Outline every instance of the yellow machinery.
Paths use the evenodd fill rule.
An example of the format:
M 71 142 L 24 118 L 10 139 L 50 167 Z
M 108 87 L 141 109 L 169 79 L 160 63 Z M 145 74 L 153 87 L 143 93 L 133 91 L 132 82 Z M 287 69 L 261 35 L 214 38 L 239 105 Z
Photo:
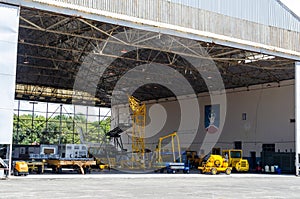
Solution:
M 174 132 L 170 134 L 159 138 L 158 147 L 157 145 L 156 153 L 157 157 L 156 158 L 156 162 L 155 166 L 162 174 L 166 169 L 167 173 L 175 173 L 180 170 L 182 170 L 184 174 L 185 173 L 189 173 L 190 171 L 189 164 L 182 162 L 182 158 L 181 153 L 179 138 L 177 134 L 177 132 Z M 170 138 L 171 138 L 171 145 L 172 147 L 171 152 L 172 158 L 168 160 L 163 160 L 162 143 L 163 139 L 164 140 Z M 177 150 L 178 155 L 176 155 L 175 146 L 175 138 L 177 142 Z
M 197 153 L 197 151 L 193 151 L 187 150 L 182 154 L 185 155 L 186 155 L 186 161 L 188 161 L 190 165 L 191 168 L 198 168 L 198 165 L 199 167 L 201 163 L 203 158 L 200 158 Z
M 44 172 L 44 168 L 45 162 L 44 160 L 40 161 L 36 161 L 32 160 L 33 161 L 26 161 L 27 165 L 28 165 L 28 169 L 30 173 L 32 172 L 36 172 L 38 174 L 43 174 Z
M 199 166 L 198 169 L 199 169 L 201 173 L 212 173 L 210 174 L 215 175 L 218 173 L 224 172 L 228 175 L 232 174 L 231 173 L 232 168 L 228 166 L 228 163 L 226 159 L 219 155 L 208 155 L 204 160 L 202 163 L 202 166 Z
M 242 150 L 232 149 L 228 150 L 224 150 L 222 151 L 222 155 L 228 159 L 228 162 L 229 166 L 236 170 L 236 171 L 241 172 L 245 172 L 249 171 L 249 165 L 248 160 L 242 158 Z
M 96 165 L 99 166 L 100 170 L 108 169 L 112 169 L 110 168 L 115 167 L 116 163 L 116 159 L 114 158 L 96 158 Z
M 29 171 L 27 163 L 24 161 L 15 161 L 13 167 L 13 173 L 15 176 L 24 175 L 25 175 L 25 176 L 29 174 Z
M 145 168 L 145 140 L 144 142 L 145 137 L 145 133 L 146 113 L 146 106 L 145 104 L 140 102 L 139 100 L 132 96 L 129 96 L 128 101 L 129 99 L 129 104 L 132 111 L 132 118 L 133 122 L 132 131 L 132 167 L 135 167 L 134 164 L 140 165 L 138 167 L 143 168 Z
M 175 132 L 170 134 L 159 138 L 158 146 L 157 150 L 158 152 L 158 156 L 157 161 L 158 163 L 162 163 L 163 162 L 162 155 L 162 142 L 163 140 L 171 137 L 172 152 L 173 158 L 173 162 L 176 162 L 176 156 L 174 140 L 176 137 L 177 142 L 178 154 L 180 163 L 182 161 L 181 158 L 180 144 L 179 139 L 177 135 L 177 132 Z
M 61 173 L 63 167 L 73 167 L 71 168 L 77 167 L 78 169 L 78 173 L 86 174 L 87 173 L 90 171 L 90 167 L 96 165 L 96 161 L 92 160 L 93 159 L 88 160 L 87 158 L 87 160 L 81 159 L 83 160 L 77 159 L 72 160 L 58 159 L 48 159 L 46 160 L 48 167 L 52 167 L 53 172 L 56 173 Z

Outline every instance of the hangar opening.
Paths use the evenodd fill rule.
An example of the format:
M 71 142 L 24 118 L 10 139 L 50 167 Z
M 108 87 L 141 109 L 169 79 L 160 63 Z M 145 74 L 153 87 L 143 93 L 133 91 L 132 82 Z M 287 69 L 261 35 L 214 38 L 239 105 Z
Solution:
M 60 109 L 56 122 L 59 126 L 62 122 L 63 115 L 71 117 L 70 124 L 74 124 L 71 132 L 80 139 L 55 140 L 59 143 L 44 143 L 39 139 L 39 144 L 86 144 L 102 156 L 113 161 L 112 166 L 125 166 L 129 164 L 120 154 L 132 154 L 134 113 L 129 107 L 128 96 L 133 96 L 145 105 L 144 138 L 143 155 L 148 155 L 156 150 L 159 139 L 175 132 L 179 138 L 181 151 L 195 151 L 197 155 L 202 158 L 209 153 L 220 154 L 223 149 L 242 149 L 244 158 L 248 160 L 251 171 L 255 171 L 257 166 L 278 165 L 285 172 L 294 174 L 296 153 L 295 110 L 295 64 L 299 58 L 288 51 L 265 48 L 254 42 L 249 45 L 227 43 L 212 39 L 201 39 L 192 35 L 185 37 L 182 33 L 177 35 L 171 32 L 136 25 L 108 22 L 78 15 L 61 14 L 50 9 L 39 9 L 28 6 L 20 6 L 19 13 L 14 100 L 30 101 L 33 108 L 36 102 L 55 103 Z M 100 128 L 102 120 L 110 118 L 110 128 L 105 128 L 104 134 L 110 138 L 105 141 L 99 141 L 99 137 L 84 127 L 91 123 L 88 118 L 96 115 L 85 112 L 85 121 L 78 125 L 74 120 L 76 113 L 75 106 L 82 106 L 97 113 L 96 128 Z M 73 109 L 73 113 L 64 112 L 61 104 L 70 104 Z M 101 114 L 101 109 L 111 110 L 111 116 Z M 103 147 L 107 149 L 104 155 L 94 149 Z M 248 22 L 245 27 L 254 26 L 257 24 Z M 289 30 L 294 34 L 299 37 L 299 31 Z M 151 162 L 150 157 L 143 157 L 145 162 Z M 165 147 L 170 146 L 171 142 L 163 143 Z M 60 136 L 62 129 L 58 129 L 56 134 Z M 20 108 L 16 108 L 15 114 L 18 115 Z M 28 117 L 33 123 L 37 119 Z M 19 124 L 13 130 L 18 132 Z M 292 14 L 282 7 L 282 11 Z M 34 117 L 34 107 L 31 111 Z M 49 113 L 48 108 L 44 113 Z M 19 122 L 20 115 L 16 118 Z

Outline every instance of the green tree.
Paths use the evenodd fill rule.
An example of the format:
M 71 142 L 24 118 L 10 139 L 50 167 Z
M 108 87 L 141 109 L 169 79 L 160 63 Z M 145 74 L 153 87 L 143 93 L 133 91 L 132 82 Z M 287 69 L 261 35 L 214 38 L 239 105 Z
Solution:
M 105 133 L 110 130 L 110 118 L 106 118 L 106 119 L 99 122 L 87 122 L 85 115 L 76 115 L 75 117 L 67 115 L 58 115 L 48 119 L 48 122 L 44 116 L 36 115 L 33 118 L 31 114 L 26 114 L 26 115 L 14 116 L 13 139 L 15 144 L 31 144 L 35 142 L 43 144 L 55 144 L 62 143 L 60 144 L 73 143 L 80 143 L 80 137 L 78 131 L 79 128 L 83 130 L 83 132 L 86 136 L 88 142 L 102 142 L 105 137 Z

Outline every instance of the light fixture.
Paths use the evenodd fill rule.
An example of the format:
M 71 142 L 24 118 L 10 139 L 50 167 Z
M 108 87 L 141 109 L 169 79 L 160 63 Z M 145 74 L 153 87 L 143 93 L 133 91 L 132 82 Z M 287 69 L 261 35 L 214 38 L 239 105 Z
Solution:
M 210 76 L 208 76 L 207 79 L 212 79 L 212 77 Z
M 251 54 L 251 55 L 247 57 L 246 56 L 245 63 L 249 63 L 254 62 L 261 60 L 268 60 L 276 58 L 274 57 L 276 56 L 272 56 L 263 54 Z

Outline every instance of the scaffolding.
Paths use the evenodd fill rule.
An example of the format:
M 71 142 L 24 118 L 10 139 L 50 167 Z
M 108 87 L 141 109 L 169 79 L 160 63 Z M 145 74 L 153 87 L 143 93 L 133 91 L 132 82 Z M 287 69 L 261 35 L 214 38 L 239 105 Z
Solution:
M 140 102 L 139 100 L 132 96 L 128 97 L 130 107 L 132 111 L 132 118 L 133 122 L 132 129 L 132 167 L 136 167 L 145 168 L 145 140 L 144 142 L 145 136 L 145 132 L 146 112 L 146 106 L 145 104 Z

